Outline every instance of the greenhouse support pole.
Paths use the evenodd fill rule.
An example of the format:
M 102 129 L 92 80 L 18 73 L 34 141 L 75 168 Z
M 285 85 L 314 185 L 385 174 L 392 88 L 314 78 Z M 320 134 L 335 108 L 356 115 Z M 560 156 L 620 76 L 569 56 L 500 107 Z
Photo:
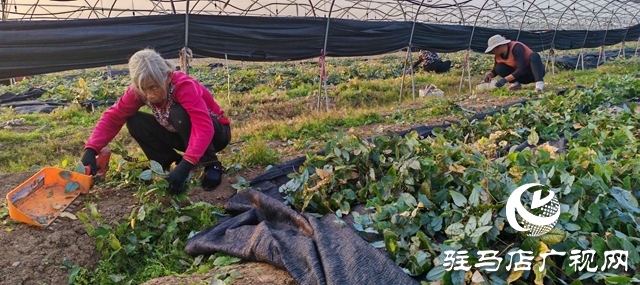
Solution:
M 578 69 L 580 65 L 581 59 L 582 61 L 582 69 L 584 70 L 583 49 L 584 48 L 582 48 L 578 56 L 578 59 L 577 59 L 575 71 L 578 71 Z
M 560 24 L 564 15 L 565 15 L 567 11 L 570 11 L 571 7 L 578 0 L 575 0 L 571 5 L 567 5 L 567 7 L 559 17 L 555 27 L 553 37 L 550 45 L 549 56 L 551 57 L 552 63 L 552 74 L 555 75 L 555 61 L 556 63 L 555 52 L 554 48 L 555 46 L 555 41 L 559 27 Z M 576 14 L 575 13 L 575 11 L 573 11 L 574 16 L 576 16 L 576 19 L 578 19 Z
M 407 52 L 403 63 L 402 76 L 401 84 L 399 96 L 399 104 L 401 104 L 402 100 L 403 91 L 405 77 L 406 71 L 407 62 L 410 52 L 412 48 L 413 47 L 409 46 L 407 48 Z M 413 74 L 413 70 L 411 70 L 412 75 Z
M 634 53 L 634 56 L 637 57 L 638 57 L 638 49 L 640 45 L 640 38 L 639 38 L 636 45 L 636 49 Z
M 552 75 L 556 76 L 555 75 L 555 65 L 556 61 L 555 52 L 552 48 L 552 53 L 550 53 L 550 55 L 552 59 L 551 58 L 552 70 Z
M 471 47 L 475 31 L 480 14 L 489 1 L 490 0 L 486 0 L 479 11 L 478 12 L 475 19 L 470 36 L 469 44 L 466 53 L 467 53 L 465 56 L 465 60 L 468 61 L 470 50 L 471 52 Z M 467 62 L 463 64 L 463 69 L 462 71 L 460 84 L 459 88 L 459 92 L 461 92 L 464 79 L 465 72 L 465 68 L 468 69 L 469 74 L 469 78 L 470 92 L 472 91 L 471 77 L 470 64 Z M 504 14 L 504 9 L 503 12 Z M 507 24 L 508 26 L 508 21 Z
M 596 69 L 598 68 L 601 62 L 604 63 L 606 59 L 604 57 L 604 46 L 600 46 L 599 51 L 598 57 L 596 65 Z M 602 58 L 602 62 L 601 60 Z
M 108 78 L 112 78 L 112 74 L 111 65 L 107 65 L 107 74 Z
M 327 53 L 327 46 L 329 27 L 330 19 L 335 0 L 333 0 L 330 7 L 329 13 L 327 19 L 326 29 L 324 43 L 324 47 L 322 51 L 324 59 Z M 325 67 L 324 61 L 323 64 L 323 72 L 322 72 L 324 76 L 324 85 L 326 108 L 328 112 L 329 110 L 329 101 L 327 84 L 326 80 Z
M 7 20 L 6 5 L 8 4 L 8 0 L 1 0 L 2 2 L 2 20 L 3 22 Z
M 319 86 L 318 96 L 317 105 L 317 111 L 320 112 L 321 108 L 322 88 L 323 83 L 324 79 L 324 50 L 321 50 L 321 52 L 319 60 L 319 65 L 321 69 L 320 75 Z
M 184 73 L 188 75 L 189 73 L 189 66 L 187 53 L 188 47 L 188 42 L 189 22 L 189 7 L 190 1 L 188 0 L 186 1 L 185 20 L 185 42 L 183 50 L 184 50 L 184 57 L 182 58 L 184 67 L 185 67 Z
M 400 92 L 399 103 L 403 102 L 402 101 L 402 96 L 404 84 L 404 80 L 406 71 L 407 62 L 411 56 L 411 61 L 412 59 L 411 51 L 412 49 L 412 39 L 414 34 L 415 28 L 416 23 L 419 12 L 424 3 L 424 0 L 422 0 L 422 1 L 416 12 L 413 22 L 412 28 L 411 30 L 410 37 L 407 49 L 407 53 L 405 58 L 404 65 L 402 72 L 402 79 Z M 413 101 L 415 101 L 415 85 L 413 68 L 411 68 L 410 73 L 411 73 L 412 87 L 412 91 Z M 413 67 L 412 63 L 410 67 Z
M 226 52 L 225 54 L 225 67 L 226 67 L 228 83 L 227 82 L 228 88 L 228 99 L 229 105 L 231 105 L 230 96 L 230 74 L 228 62 L 228 58 Z
M 552 64 L 554 64 L 552 58 L 554 58 L 553 42 L 549 50 L 549 55 L 546 60 L 545 67 L 548 67 L 549 65 L 550 60 Z M 552 67 L 552 74 L 555 75 L 555 71 L 553 65 Z M 547 69 L 549 68 L 544 68 Z
M 581 49 L 581 51 L 579 59 L 579 63 L 581 62 L 582 69 L 584 72 L 584 48 L 586 44 L 587 38 L 594 20 L 596 20 L 598 15 L 607 7 L 609 6 L 609 4 L 613 3 L 613 1 L 608 3 L 601 8 L 599 9 L 598 13 L 595 14 L 590 23 L 586 31 L 583 43 Z M 608 30 L 608 26 L 607 25 L 607 31 L 606 29 L 603 41 L 603 45 L 604 45 L 606 38 L 606 34 Z M 577 71 L 578 65 L 577 63 L 576 67 L 576 71 Z M 598 65 L 596 65 L 597 69 Z M 611 22 L 610 20 L 609 23 Z
M 473 90 L 472 83 L 471 70 L 470 63 L 470 59 L 471 53 L 472 51 L 470 47 L 469 47 L 468 51 L 467 60 L 468 78 L 469 84 L 469 90 L 470 92 Z

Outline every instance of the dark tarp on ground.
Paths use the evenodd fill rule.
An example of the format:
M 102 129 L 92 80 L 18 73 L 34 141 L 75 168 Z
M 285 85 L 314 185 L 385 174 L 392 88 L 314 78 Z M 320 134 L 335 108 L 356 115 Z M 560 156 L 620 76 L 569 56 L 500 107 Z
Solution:
M 337 224 L 335 215 L 330 214 L 318 219 L 309 215 L 297 213 L 283 203 L 281 199 L 275 199 L 261 192 L 253 190 L 247 190 L 234 195 L 225 205 L 226 212 L 235 217 L 220 220 L 216 226 L 203 230 L 188 240 L 185 250 L 189 255 L 208 255 L 217 252 L 224 252 L 246 260 L 266 262 L 289 272 L 298 284 L 310 285 L 377 284 L 383 285 L 394 284 L 410 285 L 419 283 L 410 277 L 383 252 L 376 249 L 358 235 L 356 231 L 350 227 Z M 277 197 L 277 186 L 272 184 L 270 189 L 275 190 Z
M 29 90 L 23 93 L 17 94 L 11 92 L 7 92 L 1 95 L 0 96 L 0 104 L 3 104 L 11 102 L 23 101 L 31 99 L 35 99 L 40 97 L 48 91 L 43 89 L 37 88 L 30 88 Z
M 599 58 L 599 53 L 597 52 L 584 53 L 584 69 L 593 69 L 602 64 L 606 62 L 614 59 L 622 55 L 617 51 L 604 51 L 604 58 Z M 579 55 L 562 55 L 555 57 L 555 61 L 557 66 L 567 69 L 572 70 L 576 69 L 576 64 L 579 69 L 582 69 L 582 61 L 578 61 L 579 59 Z M 634 49 L 626 49 L 625 52 L 626 58 L 634 55 L 635 51 Z
M 0 96 L 0 107 L 13 108 L 18 113 L 28 114 L 31 113 L 50 113 L 54 110 L 60 107 L 67 106 L 68 102 L 56 102 L 52 99 L 42 100 L 35 100 L 47 92 L 47 90 L 36 88 L 31 88 L 27 91 L 19 94 L 15 94 L 11 92 L 7 92 L 1 95 Z M 105 105 L 110 106 L 116 103 L 116 100 L 112 99 L 102 100 L 89 99 L 80 103 L 87 111 L 92 112 L 94 111 L 96 107 Z
M 177 58 L 179 50 L 184 46 L 185 34 L 185 15 L 159 15 L 85 20 L 4 22 L 0 26 L 0 57 L 3 61 L 0 71 L 0 78 L 7 78 L 125 63 L 132 54 L 145 47 L 153 47 L 168 58 Z M 189 15 L 188 45 L 196 56 L 224 58 L 225 53 L 229 59 L 253 61 L 275 61 L 298 60 L 318 57 L 324 45 L 327 20 L 323 18 Z M 499 33 L 511 39 L 518 39 L 538 51 L 553 47 L 559 50 L 596 47 L 615 44 L 625 41 L 635 42 L 640 36 L 640 24 L 628 28 L 605 31 L 567 30 L 551 31 L 532 31 L 502 30 L 479 27 L 416 23 L 413 39 L 413 47 L 441 52 L 454 52 L 468 49 L 470 43 L 473 51 L 484 52 L 487 39 L 494 34 Z M 407 46 L 411 35 L 412 22 L 364 21 L 341 19 L 331 19 L 328 33 L 327 52 L 329 56 L 338 57 L 375 55 L 397 51 Z M 474 38 L 470 42 L 472 30 Z

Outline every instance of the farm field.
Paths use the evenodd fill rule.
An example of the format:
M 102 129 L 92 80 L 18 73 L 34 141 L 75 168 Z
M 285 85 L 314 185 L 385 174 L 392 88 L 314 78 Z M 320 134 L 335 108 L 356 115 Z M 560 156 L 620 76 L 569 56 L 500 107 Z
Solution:
M 357 232 L 378 234 L 372 245 L 384 249 L 394 262 L 427 284 L 630 284 L 640 282 L 640 208 L 636 199 L 640 194 L 640 141 L 640 109 L 636 104 L 640 90 L 640 62 L 638 58 L 616 59 L 592 70 L 578 71 L 556 68 L 556 75 L 547 74 L 545 92 L 537 95 L 529 85 L 516 93 L 502 89 L 471 93 L 465 80 L 460 92 L 462 53 L 441 55 L 453 61 L 452 72 L 442 75 L 415 72 L 416 98 L 412 95 L 410 74 L 405 76 L 403 97 L 399 102 L 404 52 L 375 57 L 327 59 L 327 77 L 330 108 L 327 112 L 324 97 L 318 111 L 319 69 L 315 60 L 280 63 L 236 63 L 212 69 L 208 64 L 225 61 L 198 58 L 189 73 L 207 86 L 232 122 L 232 144 L 219 155 L 226 170 L 222 185 L 213 192 L 203 192 L 194 178 L 189 193 L 178 197 L 164 196 L 163 182 L 144 168 L 151 166 L 124 128 L 109 146 L 114 152 L 106 181 L 96 186 L 74 213 L 76 219 L 63 219 L 52 232 L 13 222 L 8 216 L 5 198 L 0 203 L 0 242 L 6 249 L 0 257 L 0 284 L 296 284 L 287 272 L 263 263 L 247 262 L 224 254 L 194 258 L 183 252 L 189 234 L 216 224 L 217 216 L 205 213 L 224 213 L 223 204 L 234 194 L 246 188 L 247 182 L 278 164 L 307 155 L 306 165 L 281 190 L 297 211 L 352 217 Z M 0 123 L 19 122 L 0 129 L 0 193 L 3 197 L 45 165 L 73 170 L 82 155 L 83 144 L 108 104 L 100 104 L 93 110 L 79 104 L 88 100 L 111 103 L 127 88 L 128 75 L 104 78 L 101 69 L 43 75 L 0 88 L 0 92 L 22 93 L 34 87 L 48 90 L 40 99 L 69 103 L 49 114 L 21 114 L 6 108 L 0 109 Z M 502 270 L 491 273 L 478 271 L 446 271 L 439 260 L 446 250 L 490 249 L 502 252 L 521 249 L 537 253 L 552 248 L 566 252 L 572 249 L 629 250 L 629 270 L 612 269 L 603 273 L 576 272 L 567 257 L 550 257 L 542 273 Z M 525 237 L 506 226 L 503 210 L 509 193 L 517 185 L 536 182 L 549 185 L 558 195 L 563 212 L 554 231 L 539 238 Z M 474 85 L 490 67 L 491 57 L 473 54 L 471 64 Z M 414 134 L 387 137 L 391 132 L 451 123 L 452 127 L 435 129 L 426 139 Z M 445 93 L 444 97 L 420 97 L 417 90 L 433 83 Z M 467 119 L 524 100 L 531 100 L 478 120 Z M 372 211 L 360 213 L 351 210 L 362 204 Z M 541 259 L 535 259 L 533 269 L 542 267 Z M 324 156 L 312 154 L 324 150 Z

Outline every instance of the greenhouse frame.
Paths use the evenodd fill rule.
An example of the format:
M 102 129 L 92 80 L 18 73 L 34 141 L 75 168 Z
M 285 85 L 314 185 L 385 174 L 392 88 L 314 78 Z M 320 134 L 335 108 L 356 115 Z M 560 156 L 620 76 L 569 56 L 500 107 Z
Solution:
M 597 48 L 624 43 L 634 43 L 636 56 L 640 39 L 640 0 L 619 1 L 493 0 L 440 0 L 370 1 L 356 0 L 308 1 L 298 0 L 237 0 L 147 0 L 143 1 L 119 0 L 2 0 L 2 24 L 0 32 L 3 41 L 0 51 L 3 63 L 0 69 L 0 78 L 6 78 L 125 63 L 130 55 L 143 47 L 153 47 L 167 57 L 177 58 L 181 50 L 191 51 L 194 56 L 249 61 L 283 61 L 316 58 L 378 55 L 401 50 L 427 49 L 439 52 L 483 52 L 488 38 L 497 33 L 525 43 L 535 51 L 578 50 Z M 620 54 L 627 52 L 621 47 Z

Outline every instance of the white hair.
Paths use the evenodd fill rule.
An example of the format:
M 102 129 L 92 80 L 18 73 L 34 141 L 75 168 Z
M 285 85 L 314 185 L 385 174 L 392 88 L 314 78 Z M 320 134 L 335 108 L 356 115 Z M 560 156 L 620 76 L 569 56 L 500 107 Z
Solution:
M 176 69 L 173 63 L 164 59 L 159 53 L 152 49 L 146 48 L 135 53 L 129 60 L 129 69 L 132 82 L 137 92 L 143 95 L 144 93 L 141 89 L 141 85 L 142 81 L 150 79 L 163 89 L 165 93 L 169 91 L 166 88 L 166 82 L 172 72 Z

